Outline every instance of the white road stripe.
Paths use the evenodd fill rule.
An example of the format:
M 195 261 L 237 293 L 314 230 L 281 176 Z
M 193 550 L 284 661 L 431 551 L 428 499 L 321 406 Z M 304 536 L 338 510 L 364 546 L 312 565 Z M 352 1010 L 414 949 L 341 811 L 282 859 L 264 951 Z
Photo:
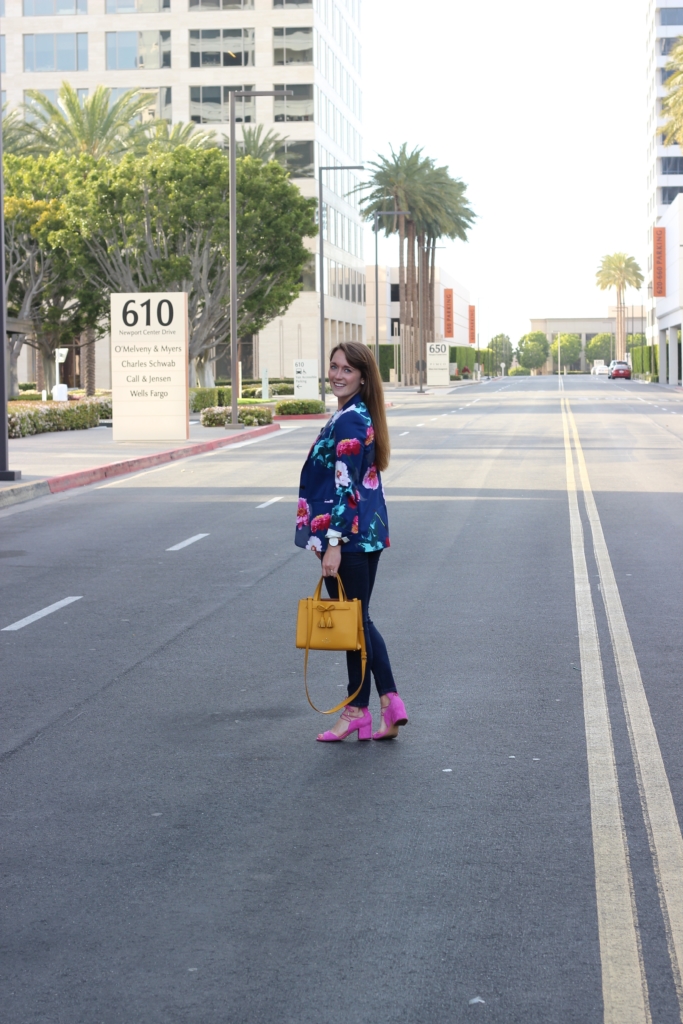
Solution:
M 200 533 L 189 538 L 165 550 L 171 552 L 180 550 L 208 536 L 208 533 Z
M 420 423 L 415 426 L 419 427 L 422 427 L 426 424 L 422 423 Z
M 397 436 L 404 436 L 408 434 L 409 432 L 410 431 L 406 431 L 401 433 Z
M 271 499 L 263 503 L 256 506 L 256 509 L 260 509 L 265 508 L 281 500 L 283 496 L 279 496 Z
M 40 610 L 6 627 L 1 631 L 16 631 L 72 603 L 82 599 L 82 596 L 70 596 Z
M 604 1024 L 649 1024 L 650 1020 L 646 978 L 642 959 L 628 850 L 623 820 L 609 713 L 606 696 L 599 640 L 585 553 L 583 528 L 579 511 L 567 412 L 562 399 L 562 414 L 577 618 L 579 633 L 591 814 L 604 1012 Z
M 575 420 L 567 400 L 567 409 L 571 424 L 588 518 L 591 528 L 596 559 L 628 728 L 643 813 L 648 833 L 674 977 L 678 994 L 680 1011 L 683 1018 L 683 841 L 667 774 L 609 554 L 592 490 Z

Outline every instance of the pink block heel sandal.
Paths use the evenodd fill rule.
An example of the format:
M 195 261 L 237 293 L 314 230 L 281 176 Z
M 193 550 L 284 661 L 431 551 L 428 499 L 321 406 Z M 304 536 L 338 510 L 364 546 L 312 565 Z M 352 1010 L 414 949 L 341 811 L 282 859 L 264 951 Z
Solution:
M 329 730 L 317 736 L 317 741 L 324 742 L 339 742 L 345 739 L 357 730 L 360 742 L 372 739 L 372 717 L 367 707 L 363 709 L 363 715 L 359 717 L 353 717 L 347 707 L 341 714 L 341 719 L 345 721 L 348 725 L 347 729 L 342 735 L 337 735 Z
M 402 700 L 397 693 L 388 693 L 389 703 L 386 707 L 381 709 L 382 719 L 382 729 L 376 732 L 372 736 L 373 740 L 379 740 L 392 739 L 398 736 L 399 727 L 406 725 L 408 722 L 408 718 L 404 704 Z

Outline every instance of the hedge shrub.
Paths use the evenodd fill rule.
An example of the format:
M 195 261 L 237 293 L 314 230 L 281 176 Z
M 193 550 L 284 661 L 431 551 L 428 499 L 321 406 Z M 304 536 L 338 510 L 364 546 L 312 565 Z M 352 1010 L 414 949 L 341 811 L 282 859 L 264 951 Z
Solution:
M 17 394 L 8 396 L 8 401 L 15 402 L 42 401 L 42 392 L 24 390 Z
M 321 414 L 327 412 L 324 403 L 320 400 L 305 400 L 300 400 L 277 402 L 275 408 L 277 415 L 294 415 Z
M 18 385 L 20 391 L 35 391 L 37 388 L 37 382 L 23 382 Z
M 190 389 L 190 412 L 201 412 L 202 409 L 210 408 L 222 407 L 231 404 L 231 387 L 216 387 L 206 388 L 194 387 Z
M 531 370 L 521 366 L 517 366 L 515 367 L 511 367 L 508 372 L 509 376 L 531 376 Z
M 272 410 L 266 406 L 240 406 L 238 410 L 238 422 L 248 426 L 272 424 Z M 228 406 L 201 409 L 200 420 L 202 426 L 209 427 L 224 427 L 231 417 L 231 410 Z
M 45 432 L 85 429 L 98 426 L 101 413 L 101 404 L 96 400 L 84 400 L 77 402 L 24 403 L 14 402 L 8 409 L 8 430 L 10 438 L 19 438 Z

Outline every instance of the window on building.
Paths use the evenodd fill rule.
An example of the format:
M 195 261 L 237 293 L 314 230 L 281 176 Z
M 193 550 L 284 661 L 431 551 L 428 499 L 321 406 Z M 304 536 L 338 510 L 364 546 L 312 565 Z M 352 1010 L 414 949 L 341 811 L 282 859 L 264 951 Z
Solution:
M 662 8 L 660 12 L 661 18 L 661 25 L 665 26 L 670 25 L 683 25 L 683 7 L 678 7 L 676 8 Z
M 79 71 L 88 69 L 88 38 L 87 33 L 24 34 L 24 71 L 29 72 L 54 71 Z
M 111 88 L 110 95 L 110 105 L 112 105 L 125 94 L 133 91 L 149 98 L 149 105 L 140 113 L 140 119 L 144 122 L 151 121 L 157 118 L 172 121 L 172 87 L 164 87 L 147 89 L 132 89 L 128 87 Z
M 672 156 L 668 157 L 663 157 L 661 161 L 661 173 L 664 175 L 683 175 L 683 157 L 677 156 Z
M 43 16 L 64 15 L 87 14 L 87 0 L 23 0 L 23 12 L 24 16 Z
M 254 10 L 254 0 L 189 0 L 189 10 L 208 10 L 212 11 L 223 10 Z
M 312 0 L 273 0 L 273 8 L 311 8 L 313 4 Z
M 313 64 L 313 27 L 293 28 L 274 28 L 274 54 L 273 59 L 275 65 L 302 64 Z
M 664 85 L 668 80 L 675 72 L 672 70 L 665 68 L 660 68 L 661 81 Z
M 190 86 L 190 119 L 197 124 L 217 124 L 229 122 L 229 97 L 231 91 L 244 91 L 253 89 L 253 85 L 243 86 Z M 253 123 L 255 119 L 254 100 L 247 98 L 236 98 L 236 123 Z
M 170 11 L 170 0 L 106 0 L 106 13 L 110 14 L 155 13 L 165 11 Z
M 208 67 L 254 66 L 255 35 L 254 28 L 238 29 L 202 29 L 190 30 L 190 67 Z
M 290 173 L 293 178 L 308 177 L 314 177 L 314 142 L 310 141 L 287 141 L 277 150 L 276 157 Z
M 391 290 L 391 297 L 390 302 L 400 302 L 400 295 L 399 284 L 392 283 L 390 286 Z
M 666 37 L 659 40 L 660 46 L 660 53 L 665 56 L 668 56 L 673 50 L 677 44 L 681 41 L 680 37 Z
M 662 205 L 670 205 L 681 192 L 683 192 L 683 186 L 668 186 L 661 188 L 661 201 Z
M 294 96 L 275 97 L 274 104 L 274 121 L 279 122 L 314 121 L 313 84 L 275 84 L 273 90 L 287 90 L 293 92 Z
M 171 67 L 171 31 L 143 31 L 141 32 L 106 32 L 106 69 L 128 70 L 138 68 L 150 70 Z
M 303 268 L 300 280 L 303 291 L 316 291 L 316 259 L 314 254 L 311 254 Z
M 4 34 L 0 36 L 0 71 L 2 74 L 6 73 L 6 40 Z

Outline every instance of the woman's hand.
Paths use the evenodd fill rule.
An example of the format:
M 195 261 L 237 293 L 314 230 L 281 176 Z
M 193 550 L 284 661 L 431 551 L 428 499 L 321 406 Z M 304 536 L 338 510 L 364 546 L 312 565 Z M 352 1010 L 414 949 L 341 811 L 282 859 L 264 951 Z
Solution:
M 337 576 L 341 561 L 341 544 L 334 546 L 328 546 L 322 558 L 322 577 Z

